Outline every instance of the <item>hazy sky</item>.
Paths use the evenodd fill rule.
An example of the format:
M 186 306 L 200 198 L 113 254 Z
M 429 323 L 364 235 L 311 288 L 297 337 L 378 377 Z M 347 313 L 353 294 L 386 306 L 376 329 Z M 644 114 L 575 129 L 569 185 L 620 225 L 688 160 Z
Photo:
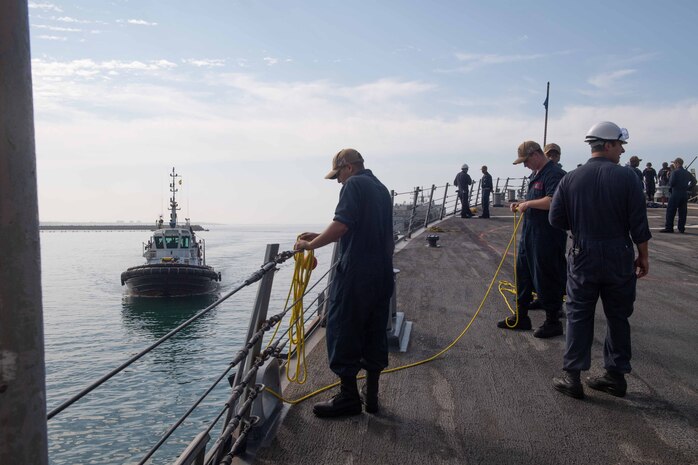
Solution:
M 452 181 L 462 163 L 470 163 L 475 179 L 484 163 L 495 177 L 527 175 L 525 168 L 512 165 L 518 143 L 529 138 L 543 143 L 545 83 L 551 81 L 548 141 L 561 144 L 563 168 L 570 169 L 588 158 L 583 134 L 596 122 L 608 119 L 628 128 L 631 138 L 622 162 L 634 154 L 656 165 L 680 155 L 689 162 L 698 152 L 698 5 L 692 1 L 443 1 L 141 0 L 29 1 L 40 209 L 41 221 L 77 221 L 154 220 L 166 207 L 168 174 L 174 165 L 184 181 L 180 204 L 194 222 L 247 223 L 323 223 L 331 220 L 340 185 L 323 179 L 336 152 L 343 147 L 356 147 L 386 187 L 400 191 Z

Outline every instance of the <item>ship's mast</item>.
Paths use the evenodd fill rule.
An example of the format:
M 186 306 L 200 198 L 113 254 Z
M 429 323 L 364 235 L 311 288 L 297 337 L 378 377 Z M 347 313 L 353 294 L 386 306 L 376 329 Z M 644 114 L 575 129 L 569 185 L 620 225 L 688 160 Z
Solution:
M 177 224 L 177 210 L 179 210 L 178 205 L 176 201 L 176 195 L 175 195 L 178 190 L 176 186 L 178 177 L 182 177 L 175 173 L 175 169 L 173 166 L 172 172 L 169 176 L 173 179 L 170 184 L 170 189 L 172 196 L 170 199 L 170 206 L 171 210 L 170 217 L 170 222 L 169 224 L 170 228 L 176 228 Z

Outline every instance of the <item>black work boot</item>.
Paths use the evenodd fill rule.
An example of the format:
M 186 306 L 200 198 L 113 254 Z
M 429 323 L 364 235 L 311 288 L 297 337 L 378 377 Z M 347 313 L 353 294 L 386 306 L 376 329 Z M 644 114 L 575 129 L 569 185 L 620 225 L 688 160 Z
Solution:
M 538 338 L 549 338 L 562 335 L 563 333 L 563 329 L 558 314 L 560 308 L 556 308 L 552 309 L 545 309 L 546 315 L 546 319 L 542 326 L 535 331 L 533 335 Z
M 528 330 L 532 329 L 532 324 L 530 318 L 526 315 L 522 315 L 520 314 L 517 321 L 515 316 L 510 316 L 503 320 L 498 322 L 497 325 L 498 328 L 508 329 L 515 330 Z
M 357 385 L 355 377 L 341 377 L 340 391 L 328 401 L 318 403 L 313 406 L 313 413 L 319 417 L 336 417 L 362 414 L 362 406 L 358 391 Z
M 380 371 L 367 372 L 366 378 L 366 382 L 361 390 L 361 399 L 365 406 L 365 411 L 368 413 L 375 414 L 379 412 L 378 399 L 379 383 Z
M 534 330 L 533 336 L 537 338 L 549 338 L 562 335 L 563 333 L 562 325 L 560 321 L 555 321 L 553 322 L 549 321 L 545 321 L 543 325 L 539 327 L 535 332 Z
M 583 388 L 580 379 L 580 371 L 567 371 L 565 370 L 560 377 L 553 378 L 553 385 L 556 390 L 568 396 L 578 399 L 583 399 L 584 395 Z
M 623 397 L 626 395 L 627 387 L 627 383 L 622 373 L 614 371 L 606 370 L 606 373 L 602 376 L 587 378 L 586 383 L 590 388 L 600 391 L 606 392 L 617 397 Z

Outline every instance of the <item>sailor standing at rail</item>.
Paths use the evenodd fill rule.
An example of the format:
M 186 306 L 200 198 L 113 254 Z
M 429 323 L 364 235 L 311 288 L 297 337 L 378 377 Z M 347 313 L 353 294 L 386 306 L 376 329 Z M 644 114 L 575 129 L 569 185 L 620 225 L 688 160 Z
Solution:
M 461 218 L 472 218 L 473 215 L 470 209 L 469 200 L 469 187 L 472 183 L 472 180 L 468 173 L 469 168 L 467 164 L 463 164 L 460 172 L 456 176 L 454 180 L 454 184 L 457 188 L 458 195 L 461 202 Z
M 392 257 L 394 249 L 392 211 L 392 200 L 388 190 L 364 165 L 362 155 L 354 149 L 343 149 L 336 154 L 332 163 L 332 169 L 324 178 L 335 179 L 343 185 L 333 221 L 321 234 L 307 232 L 300 235 L 294 250 L 312 250 L 339 240 L 339 259 L 329 293 L 329 307 L 327 321 L 326 338 L 330 368 L 341 380 L 340 392 L 328 401 L 316 404 L 312 410 L 318 417 L 333 417 L 359 414 L 363 411 L 355 377 L 362 368 L 367 372 L 365 390 L 362 390 L 367 413 L 378 413 L 379 375 L 388 364 L 387 325 L 390 313 L 389 304 L 393 289 L 393 272 Z
M 588 132 L 585 141 L 591 145 L 591 157 L 586 164 L 567 174 L 560 183 L 552 201 L 549 217 L 551 224 L 563 230 L 572 230 L 573 244 L 568 256 L 566 352 L 563 357 L 563 375 L 553 379 L 554 388 L 566 395 L 580 399 L 585 396 L 580 380 L 580 372 L 590 369 L 594 318 L 597 301 L 601 297 L 607 321 L 607 330 L 604 348 L 604 364 L 606 372 L 603 376 L 586 379 L 589 387 L 621 397 L 626 394 L 627 385 L 623 375 L 630 372 L 631 344 L 629 318 L 632 313 L 636 292 L 636 280 L 646 275 L 649 269 L 648 244 L 651 235 L 648 224 L 644 194 L 638 187 L 638 179 L 633 170 L 617 165 L 628 137 L 627 131 L 610 122 L 595 124 Z M 637 246 L 638 256 L 634 256 L 633 243 Z
M 483 165 L 481 168 L 483 175 L 481 180 L 482 198 L 482 214 L 478 217 L 486 219 L 490 217 L 489 205 L 490 199 L 490 195 L 492 191 L 493 187 L 492 175 L 488 173 L 488 167 Z
M 562 335 L 563 331 L 559 317 L 565 285 L 565 248 L 567 238 L 565 232 L 551 226 L 548 220 L 548 212 L 553 194 L 564 174 L 559 167 L 545 156 L 539 144 L 533 141 L 526 141 L 518 147 L 518 157 L 513 164 L 522 164 L 535 172 L 529 183 L 526 201 L 511 204 L 511 210 L 520 212 L 524 217 L 516 265 L 518 318 L 511 316 L 499 322 L 496 326 L 505 329 L 530 330 L 532 326 L 528 313 L 533 291 L 537 292 L 539 301 L 546 314 L 545 323 L 534 332 L 534 337 L 547 338 Z

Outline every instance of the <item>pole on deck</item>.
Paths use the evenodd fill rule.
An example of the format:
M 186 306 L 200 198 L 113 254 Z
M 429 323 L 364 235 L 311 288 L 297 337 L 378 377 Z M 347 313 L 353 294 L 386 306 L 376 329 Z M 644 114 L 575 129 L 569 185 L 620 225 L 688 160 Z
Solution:
M 35 145 L 28 12 L 27 0 L 2 0 L 0 4 L 0 236 L 5 245 L 0 272 L 0 463 L 47 465 L 48 459 L 43 326 Z
M 543 143 L 544 147 L 547 143 L 547 134 L 548 118 L 549 96 L 550 82 L 547 82 L 546 98 L 544 102 L 545 112 L 544 136 Z

